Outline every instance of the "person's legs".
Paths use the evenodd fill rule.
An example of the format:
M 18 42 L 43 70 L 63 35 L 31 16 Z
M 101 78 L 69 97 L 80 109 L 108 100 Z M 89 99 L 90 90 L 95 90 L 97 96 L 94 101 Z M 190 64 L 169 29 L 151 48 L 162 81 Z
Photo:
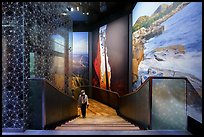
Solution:
M 81 107 L 82 118 L 83 116 L 84 113 L 83 112 L 83 104 Z
M 85 102 L 84 109 L 84 117 L 86 117 L 86 108 L 87 106 Z
M 83 103 L 81 109 L 83 118 L 86 117 L 86 105 L 87 107 L 86 102 L 84 105 Z
M 83 119 L 85 117 L 86 109 L 86 105 L 84 104 L 83 103 L 81 108 Z

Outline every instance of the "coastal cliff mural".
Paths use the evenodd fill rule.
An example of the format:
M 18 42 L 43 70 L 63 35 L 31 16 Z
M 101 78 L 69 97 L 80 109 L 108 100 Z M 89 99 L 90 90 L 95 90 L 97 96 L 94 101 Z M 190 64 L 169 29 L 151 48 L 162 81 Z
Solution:
M 128 16 L 124 16 L 110 23 L 106 24 L 102 26 L 98 29 L 93 32 L 93 73 L 92 82 L 93 86 L 99 87 L 104 89 L 109 90 L 116 92 L 117 92 L 121 95 L 123 95 L 129 92 L 128 89 L 128 35 Z
M 133 91 L 137 89 L 149 76 L 159 76 L 182 77 L 187 77 L 200 96 L 202 97 L 202 3 L 200 2 L 138 2 L 133 10 L 132 17 L 132 57 L 132 77 L 133 83 L 132 87 Z

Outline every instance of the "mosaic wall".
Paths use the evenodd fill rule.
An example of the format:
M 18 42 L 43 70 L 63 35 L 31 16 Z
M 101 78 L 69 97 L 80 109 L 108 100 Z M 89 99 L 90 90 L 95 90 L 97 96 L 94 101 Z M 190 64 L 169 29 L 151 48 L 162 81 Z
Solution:
M 28 98 L 30 97 L 28 79 L 30 78 L 45 78 L 54 86 L 63 92 L 68 93 L 70 68 L 68 59 L 71 54 L 68 49 L 72 49 L 72 42 L 70 38 L 72 34 L 72 22 L 69 17 L 61 13 L 66 12 L 66 5 L 62 3 L 42 2 L 2 2 L 2 128 L 11 128 L 24 129 L 29 126 L 29 121 L 30 111 L 28 107 Z M 57 38 L 56 35 L 60 35 L 63 39 Z

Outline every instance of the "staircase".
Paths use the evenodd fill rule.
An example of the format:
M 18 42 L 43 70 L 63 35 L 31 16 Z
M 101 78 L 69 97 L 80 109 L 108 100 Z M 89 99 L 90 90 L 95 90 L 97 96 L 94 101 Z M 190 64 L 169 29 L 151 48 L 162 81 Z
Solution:
M 87 110 L 87 113 L 86 118 L 82 118 L 82 116 L 80 116 L 72 120 L 65 123 L 60 126 L 56 127 L 55 130 L 139 130 L 139 127 L 136 126 L 130 123 L 124 119 L 117 115 L 116 111 L 112 108 L 101 103 L 95 100 L 91 99 L 89 99 L 89 106 Z M 81 114 L 80 108 L 78 108 L 78 114 Z

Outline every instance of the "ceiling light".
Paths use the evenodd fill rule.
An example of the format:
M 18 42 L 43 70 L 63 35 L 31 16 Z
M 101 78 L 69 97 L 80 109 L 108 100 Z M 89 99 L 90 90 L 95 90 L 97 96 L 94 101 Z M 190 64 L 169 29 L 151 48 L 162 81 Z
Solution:
M 77 11 L 79 11 L 79 7 L 77 7 Z
M 89 15 L 89 12 L 85 13 L 88 15 Z
M 66 16 L 68 14 L 64 12 L 60 14 L 62 14 L 62 15 Z
M 74 8 L 72 6 L 71 11 L 74 11 Z

